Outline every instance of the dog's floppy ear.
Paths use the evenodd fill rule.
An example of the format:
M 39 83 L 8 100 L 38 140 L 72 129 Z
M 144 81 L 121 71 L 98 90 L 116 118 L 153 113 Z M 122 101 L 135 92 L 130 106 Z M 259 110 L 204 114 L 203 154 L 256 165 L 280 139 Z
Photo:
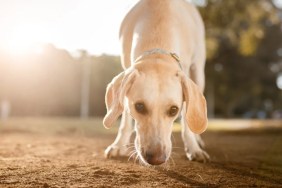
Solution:
M 185 117 L 189 127 L 191 131 L 197 134 L 200 134 L 206 130 L 208 121 L 207 116 L 207 107 L 205 98 L 197 85 L 182 72 L 180 72 L 182 88 L 186 105 L 186 113 Z
M 105 128 L 110 128 L 113 124 L 123 112 L 123 104 L 124 98 L 126 94 L 130 88 L 134 80 L 134 79 L 138 72 L 136 69 L 128 69 L 128 70 L 121 73 L 115 77 L 113 79 L 110 84 L 108 84 L 106 91 L 105 99 L 107 111 L 106 117 L 105 115 L 103 122 Z

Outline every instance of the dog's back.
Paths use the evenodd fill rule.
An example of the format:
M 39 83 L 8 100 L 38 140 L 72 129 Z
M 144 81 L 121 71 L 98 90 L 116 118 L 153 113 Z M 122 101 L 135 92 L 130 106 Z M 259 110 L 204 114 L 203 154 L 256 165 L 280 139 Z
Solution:
M 120 37 L 122 44 L 122 62 L 124 68 L 128 68 L 133 61 L 143 52 L 150 49 L 160 48 L 177 53 L 184 62 L 183 63 L 184 69 L 190 67 L 193 56 L 197 56 L 197 54 L 202 54 L 199 56 L 205 56 L 204 35 L 204 27 L 200 16 L 196 8 L 192 4 L 182 0 L 140 0 L 135 6 L 126 16 L 121 26 L 120 33 Z

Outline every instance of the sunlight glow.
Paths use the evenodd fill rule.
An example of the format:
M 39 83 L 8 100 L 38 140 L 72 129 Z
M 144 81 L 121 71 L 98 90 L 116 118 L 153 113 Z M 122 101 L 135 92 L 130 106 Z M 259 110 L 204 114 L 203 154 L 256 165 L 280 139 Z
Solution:
M 24 24 L 26 25 L 19 25 L 15 27 L 11 33 L 10 37 L 8 40 L 8 51 L 13 55 L 24 55 L 30 53 L 35 53 L 40 54 L 42 51 L 39 44 L 43 43 L 42 38 L 44 38 L 44 31 L 34 25 L 28 24 Z
M 125 0 L 121 1 L 107 0 L 100 1 L 86 0 L 82 1 L 76 0 L 45 1 L 32 0 L 24 1 L 18 0 L 8 1 L 0 0 L 1 4 L 0 9 L 0 21 L 1 25 L 0 34 L 0 49 L 8 49 L 10 53 L 21 55 L 31 51 L 34 45 L 50 43 L 54 44 L 56 47 L 65 49 L 71 52 L 82 49 L 86 50 L 91 54 L 100 54 L 104 53 L 116 55 L 120 53 L 120 44 L 118 39 L 118 35 L 120 23 L 127 12 L 138 0 Z M 189 0 L 201 6 L 205 6 L 208 0 Z M 277 7 L 282 7 L 282 0 L 272 0 Z M 40 50 L 36 49 L 34 50 L 40 53 Z
M 276 7 L 281 8 L 282 8 L 282 0 L 273 0 L 273 4 L 274 3 Z
M 6 1 L 0 1 L 0 21 L 1 25 L 0 34 L 0 48 L 14 55 L 23 55 L 30 52 L 31 48 L 38 44 L 53 44 L 58 48 L 65 49 L 72 53 L 78 50 L 83 49 L 87 50 L 90 54 L 100 54 L 104 53 L 111 54 L 119 54 L 120 48 L 118 34 L 120 23 L 129 8 L 135 4 L 138 0 L 123 0 L 122 3 L 118 1 L 108 0 L 99 1 L 87 0 L 81 1 L 77 0 L 43 1 L 34 0 L 22 1 L 20 0 Z M 41 51 L 35 48 L 35 51 L 39 52 Z

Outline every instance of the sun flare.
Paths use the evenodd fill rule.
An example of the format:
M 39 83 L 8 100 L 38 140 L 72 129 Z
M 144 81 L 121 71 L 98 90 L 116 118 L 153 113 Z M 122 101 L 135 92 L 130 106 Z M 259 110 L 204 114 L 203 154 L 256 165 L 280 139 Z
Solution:
M 40 53 L 40 44 L 43 43 L 43 39 L 44 33 L 40 28 L 35 25 L 17 25 L 12 31 L 10 37 L 8 41 L 8 45 L 7 45 L 9 53 L 13 54 L 14 55 L 25 55 L 25 54 L 34 52 L 36 53 Z

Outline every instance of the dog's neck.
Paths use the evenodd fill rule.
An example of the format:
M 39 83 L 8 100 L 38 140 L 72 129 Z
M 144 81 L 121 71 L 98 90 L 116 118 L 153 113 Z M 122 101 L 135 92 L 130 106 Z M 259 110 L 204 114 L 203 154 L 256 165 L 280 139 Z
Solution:
M 148 56 L 155 55 L 162 55 L 169 56 L 175 60 L 178 64 L 180 69 L 183 70 L 179 56 L 175 53 L 166 51 L 166 50 L 158 48 L 156 48 L 143 52 L 139 57 L 135 58 L 137 59 L 133 62 L 136 63 L 141 60 L 148 57 Z

